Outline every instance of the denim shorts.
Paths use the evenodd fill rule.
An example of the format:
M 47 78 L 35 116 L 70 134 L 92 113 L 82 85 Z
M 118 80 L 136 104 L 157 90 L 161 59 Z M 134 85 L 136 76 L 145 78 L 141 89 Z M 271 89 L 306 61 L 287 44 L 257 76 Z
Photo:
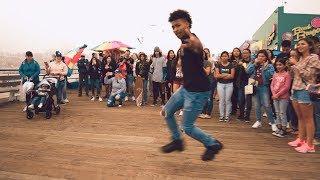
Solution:
M 291 100 L 296 101 L 299 103 L 308 104 L 312 104 L 312 100 L 311 99 L 308 91 L 306 90 L 293 90 L 292 97 L 291 95 Z

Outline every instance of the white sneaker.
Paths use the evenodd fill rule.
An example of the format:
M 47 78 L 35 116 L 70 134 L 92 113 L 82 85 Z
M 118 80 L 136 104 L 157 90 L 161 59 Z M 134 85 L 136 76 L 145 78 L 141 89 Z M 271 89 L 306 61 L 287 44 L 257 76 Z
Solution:
M 91 101 L 94 101 L 95 99 L 95 97 L 93 97 L 92 96 Z
M 65 99 L 64 100 L 65 103 L 69 103 L 70 102 L 67 98 Z
M 118 105 L 118 107 L 122 107 L 122 105 Z
M 43 103 L 40 103 L 38 106 L 38 108 L 42 108 L 43 107 Z
M 100 96 L 99 98 L 99 102 L 102 102 L 103 100 Z
M 288 121 L 286 128 L 288 129 L 292 128 L 290 126 L 290 123 Z
M 126 96 L 125 99 L 125 101 L 128 101 L 128 96 Z
M 276 125 L 277 124 L 272 124 L 271 127 L 272 131 L 275 132 L 279 131 Z
M 253 125 L 252 128 L 256 128 L 254 129 L 261 127 L 262 127 L 262 125 L 260 121 L 256 121 Z
M 205 115 L 201 113 L 201 115 L 200 113 L 198 117 L 204 119 L 205 117 Z
M 28 106 L 25 106 L 22 111 L 25 112 L 27 110 Z
M 272 123 L 271 122 L 268 123 L 271 127 Z
M 211 116 L 206 114 L 204 117 L 206 119 L 211 119 Z
M 34 104 L 31 104 L 27 107 L 30 109 L 34 109 Z
M 136 100 L 134 96 L 132 96 L 132 101 L 135 101 Z
M 183 115 L 183 111 L 180 111 L 179 116 L 182 116 Z

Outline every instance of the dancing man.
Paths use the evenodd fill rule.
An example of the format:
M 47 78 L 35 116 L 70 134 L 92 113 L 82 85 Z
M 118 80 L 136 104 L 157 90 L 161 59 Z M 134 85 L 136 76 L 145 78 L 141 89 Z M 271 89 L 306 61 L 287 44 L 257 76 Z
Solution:
M 183 118 L 182 127 L 184 132 L 189 136 L 204 144 L 206 149 L 202 157 L 202 161 L 208 161 L 213 159 L 215 155 L 222 149 L 223 145 L 219 141 L 214 139 L 197 127 L 194 124 L 198 116 L 202 111 L 205 104 L 210 95 L 210 91 L 209 80 L 203 68 L 203 48 L 202 44 L 195 34 L 191 33 L 190 29 L 192 25 L 192 21 L 188 12 L 183 10 L 176 10 L 170 14 L 169 21 L 176 36 L 180 39 L 182 43 L 180 47 L 183 77 L 183 86 L 176 92 L 171 97 L 161 111 L 161 115 L 164 116 L 172 135 L 172 142 L 162 147 L 161 149 L 163 153 L 169 153 L 175 151 L 184 151 L 184 146 L 174 114 L 177 111 L 183 108 Z

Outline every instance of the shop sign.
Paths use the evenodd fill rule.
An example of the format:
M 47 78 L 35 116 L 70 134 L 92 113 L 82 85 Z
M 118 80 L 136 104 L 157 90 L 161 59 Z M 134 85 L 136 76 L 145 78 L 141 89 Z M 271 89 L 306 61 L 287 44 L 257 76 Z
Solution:
M 295 41 L 299 41 L 297 40 L 307 37 L 309 35 L 314 36 L 319 33 L 320 33 L 320 17 L 313 18 L 309 25 L 296 27 L 292 29 L 293 36 L 295 39 Z

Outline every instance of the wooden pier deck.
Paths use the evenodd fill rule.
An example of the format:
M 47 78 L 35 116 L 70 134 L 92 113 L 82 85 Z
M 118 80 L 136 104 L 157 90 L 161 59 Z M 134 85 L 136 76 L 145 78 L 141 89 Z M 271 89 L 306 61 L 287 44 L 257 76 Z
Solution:
M 256 130 L 251 128 L 251 124 L 247 124 L 233 120 L 231 123 L 218 123 L 217 102 L 214 106 L 214 116 L 210 119 L 199 119 L 196 125 L 220 140 L 224 143 L 225 149 L 218 154 L 214 161 L 206 162 L 201 161 L 200 157 L 204 150 L 201 144 L 184 135 L 184 139 L 186 143 L 186 151 L 179 153 L 163 154 L 159 151 L 159 147 L 169 142 L 169 133 L 163 119 L 159 114 L 160 107 L 146 107 L 140 108 L 129 102 L 122 107 L 106 108 L 105 103 L 93 102 L 86 97 L 77 97 L 75 91 L 70 91 L 70 103 L 63 106 L 60 116 L 53 115 L 52 119 L 48 120 L 41 114 L 30 120 L 26 119 L 25 113 L 21 112 L 24 104 L 19 102 L 5 104 L 0 106 L 0 179 L 91 179 L 183 179 L 314 179 L 320 179 L 320 151 L 312 154 L 299 154 L 286 144 L 294 137 L 279 138 L 272 136 L 269 125 L 264 124 L 264 128 Z

